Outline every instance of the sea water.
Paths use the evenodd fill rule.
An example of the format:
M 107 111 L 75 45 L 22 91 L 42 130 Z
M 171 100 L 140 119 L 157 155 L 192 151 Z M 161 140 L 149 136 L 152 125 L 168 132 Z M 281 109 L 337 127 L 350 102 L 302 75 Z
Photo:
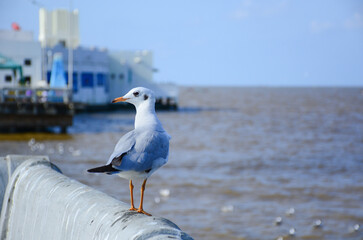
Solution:
M 363 96 L 360 88 L 261 88 L 185 87 L 180 89 L 180 110 L 175 112 L 159 111 L 158 115 L 164 127 L 171 136 L 169 162 L 148 179 L 145 195 L 144 209 L 151 214 L 168 218 L 196 239 L 286 239 L 294 237 L 298 239 L 363 239 Z M 77 114 L 68 134 L 34 133 L 0 134 L 0 151 L 2 156 L 9 154 L 28 154 L 47 155 L 67 175 L 125 202 L 129 202 L 128 182 L 115 176 L 86 173 L 87 169 L 105 164 L 119 138 L 128 131 L 133 130 L 134 112 L 114 111 L 116 112 Z M 135 187 L 135 206 L 138 206 L 139 189 Z

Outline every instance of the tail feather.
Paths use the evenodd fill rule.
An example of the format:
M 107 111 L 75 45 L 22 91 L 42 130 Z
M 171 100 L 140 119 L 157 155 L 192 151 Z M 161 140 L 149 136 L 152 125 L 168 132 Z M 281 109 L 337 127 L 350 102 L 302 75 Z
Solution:
M 89 172 L 94 173 L 110 173 L 119 172 L 119 170 L 118 170 L 114 168 L 113 168 L 112 164 L 108 164 L 108 165 L 98 167 L 86 170 Z

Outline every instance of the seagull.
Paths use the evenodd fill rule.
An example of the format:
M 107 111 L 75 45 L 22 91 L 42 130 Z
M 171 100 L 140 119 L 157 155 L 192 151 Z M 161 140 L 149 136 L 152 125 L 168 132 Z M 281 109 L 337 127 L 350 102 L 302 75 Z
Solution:
M 151 215 L 143 210 L 143 201 L 146 182 L 151 175 L 168 161 L 169 145 L 170 136 L 163 128 L 155 112 L 155 93 L 149 89 L 141 87 L 137 87 L 129 91 L 126 95 L 114 99 L 111 103 L 126 102 L 134 105 L 136 109 L 136 113 L 134 126 L 134 130 L 127 133 L 119 140 L 115 147 L 113 152 L 110 156 L 108 161 L 105 165 L 95 168 L 89 169 L 88 172 L 95 173 L 104 173 L 112 175 L 115 174 L 122 178 L 129 180 L 129 184 L 131 204 L 130 210 L 145 214 L 151 216 Z M 140 204 L 138 209 L 134 208 L 133 190 L 134 189 L 133 180 L 143 180 L 141 191 Z

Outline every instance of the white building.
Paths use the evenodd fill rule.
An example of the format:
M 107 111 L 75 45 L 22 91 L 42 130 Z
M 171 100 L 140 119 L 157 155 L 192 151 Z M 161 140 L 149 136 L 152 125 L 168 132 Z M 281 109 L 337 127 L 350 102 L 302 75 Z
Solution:
M 112 99 L 127 93 L 130 89 L 136 87 L 141 86 L 146 87 L 152 89 L 155 93 L 157 98 L 164 98 L 168 96 L 168 93 L 160 87 L 160 86 L 153 82 L 153 74 L 155 70 L 153 67 L 153 55 L 151 51 L 145 50 L 140 51 L 113 51 L 109 52 L 110 75 L 109 79 L 111 88 L 110 93 L 110 98 Z
M 107 50 L 103 49 L 79 47 L 73 50 L 73 85 L 72 83 L 73 91 L 73 101 L 79 103 L 85 103 L 93 105 L 103 105 L 109 103 L 110 99 L 109 94 L 109 86 L 108 82 L 109 72 L 109 60 Z M 66 80 L 68 84 L 68 49 L 59 44 L 51 48 L 46 48 L 47 55 L 45 59 L 47 67 L 47 80 L 49 83 L 52 67 L 52 60 L 55 53 L 62 53 Z
M 71 12 L 64 10 L 60 10 L 48 11 L 42 8 L 39 13 L 40 30 L 39 37 L 42 46 L 46 48 L 44 52 L 44 61 L 46 64 L 47 79 L 50 80 L 51 61 L 53 54 L 57 52 L 61 52 L 63 56 L 64 64 L 67 74 L 66 79 L 73 77 L 73 99 L 75 102 L 86 103 L 94 105 L 107 104 L 113 99 L 127 93 L 132 87 L 143 86 L 154 90 L 159 99 L 171 96 L 158 85 L 153 82 L 153 55 L 151 51 L 114 51 L 100 50 L 96 48 L 90 49 L 79 47 L 79 43 L 78 10 Z M 73 70 L 73 75 L 68 75 L 68 69 L 72 66 Z M 69 58 L 74 64 L 68 64 Z
M 52 58 L 55 53 L 62 53 L 67 83 L 69 78 L 73 79 L 71 84 L 67 84 L 73 88 L 73 102 L 84 103 L 95 105 L 102 105 L 109 102 L 109 87 L 108 82 L 109 68 L 107 50 L 102 50 L 95 48 L 87 48 L 79 46 L 80 39 L 79 34 L 79 17 L 78 10 L 70 11 L 63 9 L 59 9 L 51 11 L 44 9 L 40 9 L 39 14 L 39 40 L 43 48 L 46 78 L 49 82 L 52 65 Z M 73 74 L 69 74 L 70 70 Z
M 79 31 L 79 18 L 78 9 L 71 12 L 65 9 L 59 9 L 51 11 L 41 8 L 39 11 L 39 40 L 43 47 L 54 47 L 60 43 L 67 47 L 77 48 L 80 42 Z
M 61 53 L 68 87 L 73 88 L 73 101 L 77 103 L 81 103 L 93 105 L 104 105 L 109 104 L 111 100 L 126 93 L 132 88 L 140 86 L 146 87 L 151 89 L 156 93 L 157 103 L 162 103 L 162 98 L 167 103 L 177 101 L 177 91 L 172 91 L 153 82 L 153 75 L 155 70 L 153 66 L 153 55 L 151 51 L 144 50 L 140 51 L 113 51 L 109 53 L 107 49 L 87 48 L 79 46 L 79 42 L 78 11 L 57 10 L 51 11 L 40 9 L 39 14 L 39 42 L 33 41 L 33 34 L 30 32 L 18 31 L 0 31 L 0 54 L 9 58 L 22 65 L 25 80 L 29 86 L 36 87 L 47 82 L 49 83 L 51 73 L 53 57 L 55 53 Z M 19 86 L 13 75 L 10 79 L 13 70 L 7 70 L 5 71 L 0 71 L 0 87 L 12 86 L 15 87 Z M 67 80 L 72 78 L 72 82 Z M 43 79 L 48 81 L 41 81 Z
M 23 74 L 26 86 L 36 86 L 41 79 L 41 47 L 39 42 L 33 40 L 33 33 L 28 31 L 20 31 L 4 30 L 0 30 L 0 54 L 12 60 L 18 64 L 22 66 Z M 8 70 L 2 69 L 0 72 L 0 87 L 10 87 L 19 86 L 19 75 L 15 76 L 12 70 Z

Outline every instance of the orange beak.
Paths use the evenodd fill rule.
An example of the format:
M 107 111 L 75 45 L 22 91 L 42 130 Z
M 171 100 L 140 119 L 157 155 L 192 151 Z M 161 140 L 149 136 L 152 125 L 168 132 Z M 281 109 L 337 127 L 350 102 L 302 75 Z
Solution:
M 129 99 L 130 98 L 126 98 L 120 97 L 118 98 L 114 98 L 116 99 L 112 100 L 112 103 L 123 102 Z

